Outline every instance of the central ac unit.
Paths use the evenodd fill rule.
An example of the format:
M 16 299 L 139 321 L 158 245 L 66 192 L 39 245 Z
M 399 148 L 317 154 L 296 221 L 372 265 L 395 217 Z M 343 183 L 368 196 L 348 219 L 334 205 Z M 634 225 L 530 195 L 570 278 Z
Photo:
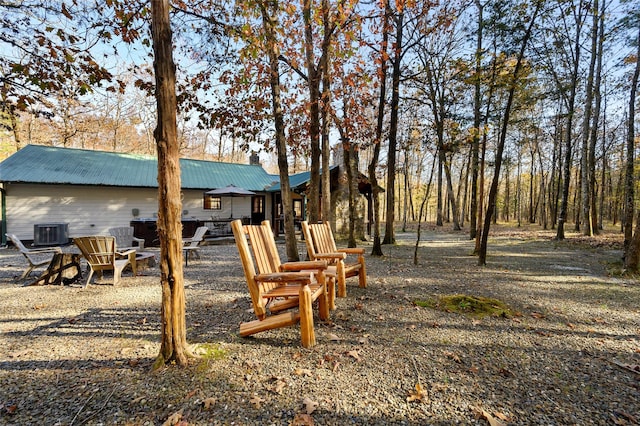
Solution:
M 34 246 L 59 245 L 67 244 L 69 240 L 68 223 L 48 223 L 44 224 L 34 224 Z

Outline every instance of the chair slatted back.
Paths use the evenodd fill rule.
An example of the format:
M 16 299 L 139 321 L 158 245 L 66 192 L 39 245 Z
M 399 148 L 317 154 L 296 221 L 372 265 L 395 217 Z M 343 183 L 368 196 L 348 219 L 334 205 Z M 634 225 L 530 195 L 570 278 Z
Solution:
M 309 224 L 310 229 L 316 252 L 321 253 L 335 253 L 337 250 L 329 222 L 322 222 L 324 223 Z
M 115 238 L 117 247 L 130 247 L 133 245 L 134 229 L 133 227 L 118 227 L 114 228 L 111 228 L 108 230 L 111 236 Z
M 203 239 L 208 230 L 208 226 L 201 226 L 197 228 L 196 229 L 196 230 L 192 238 L 185 238 L 186 242 L 190 246 L 194 247 L 198 246 L 200 242 L 202 242 Z
M 247 229 L 243 226 L 241 220 L 235 220 L 231 222 L 231 227 L 238 250 L 243 268 L 244 274 L 252 301 L 254 312 L 258 318 L 263 319 L 266 315 L 266 302 L 263 297 L 263 287 L 256 282 L 255 277 L 257 275 L 254 262 L 251 253 L 247 239 L 248 235 Z
M 91 265 L 94 270 L 107 269 L 112 269 L 115 263 L 116 250 L 115 249 L 115 237 L 111 236 L 89 236 L 87 237 L 78 237 L 73 240 L 83 254 L 86 259 Z

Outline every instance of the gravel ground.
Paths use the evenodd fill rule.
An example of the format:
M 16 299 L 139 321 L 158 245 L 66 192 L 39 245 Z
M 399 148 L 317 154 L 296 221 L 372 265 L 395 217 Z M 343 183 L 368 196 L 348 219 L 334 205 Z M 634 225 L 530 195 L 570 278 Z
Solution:
M 273 330 L 246 339 L 238 336 L 238 324 L 253 317 L 235 245 L 203 246 L 201 259 L 190 261 L 186 271 L 188 341 L 201 356 L 184 368 L 172 366 L 154 372 L 150 368 L 159 350 L 160 294 L 158 267 L 149 267 L 138 278 L 126 273 L 116 288 L 107 281 L 81 289 L 78 285 L 23 287 L 14 281 L 26 263 L 14 249 L 0 249 L 0 424 L 95 425 L 427 425 L 474 424 L 553 425 L 631 425 L 640 423 L 640 287 L 636 279 L 613 277 L 607 272 L 621 257 L 619 234 L 586 243 L 577 235 L 567 234 L 568 242 L 554 242 L 552 232 L 507 230 L 495 228 L 489 243 L 488 266 L 479 268 L 466 233 L 428 230 L 419 251 L 419 266 L 412 263 L 415 234 L 399 232 L 397 246 L 384 246 L 384 258 L 367 257 L 369 287 L 361 290 L 351 278 L 347 298 L 339 298 L 329 323 L 316 322 L 317 345 L 310 350 L 300 347 L 297 327 Z M 496 298 L 508 304 L 517 314 L 509 317 L 478 318 L 416 306 L 413 301 L 458 293 Z

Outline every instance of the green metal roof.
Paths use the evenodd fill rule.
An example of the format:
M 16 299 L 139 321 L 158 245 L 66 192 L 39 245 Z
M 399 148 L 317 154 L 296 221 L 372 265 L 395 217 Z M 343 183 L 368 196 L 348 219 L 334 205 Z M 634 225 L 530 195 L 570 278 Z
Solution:
M 28 145 L 0 163 L 0 181 L 11 183 L 68 184 L 131 187 L 157 187 L 157 158 L 150 156 L 78 149 L 63 148 L 35 145 Z M 279 177 L 268 174 L 261 166 L 185 159 L 180 159 L 182 189 L 212 189 L 224 187 L 230 184 L 252 191 L 265 191 L 277 181 Z
M 289 176 L 289 183 L 292 190 L 296 190 L 305 189 L 303 188 L 310 180 L 310 171 L 304 171 Z M 278 178 L 278 182 L 273 185 L 269 190 L 272 191 L 280 191 L 280 183 Z M 338 168 L 339 167 L 335 165 L 330 167 L 330 172 Z M 320 175 L 322 175 L 322 171 L 320 171 Z

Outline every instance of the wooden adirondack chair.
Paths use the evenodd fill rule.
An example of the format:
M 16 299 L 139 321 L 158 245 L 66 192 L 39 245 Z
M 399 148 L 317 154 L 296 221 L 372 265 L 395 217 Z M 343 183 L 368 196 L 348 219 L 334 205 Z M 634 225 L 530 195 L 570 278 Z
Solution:
M 121 278 L 122 272 L 127 265 L 131 265 L 134 276 L 137 274 L 136 261 L 136 250 L 130 250 L 120 252 L 116 252 L 115 237 L 111 236 L 88 236 L 74 238 L 73 241 L 82 253 L 86 260 L 90 271 L 85 286 L 86 287 L 90 282 L 94 272 L 98 272 L 101 278 L 104 270 L 113 270 L 113 284 L 116 285 Z
M 279 257 L 271 229 L 267 221 L 260 225 L 242 225 L 241 219 L 230 222 L 239 253 L 252 302 L 254 312 L 258 320 L 241 323 L 240 328 L 240 335 L 244 337 L 267 330 L 294 325 L 300 321 L 302 346 L 310 347 L 316 344 L 313 319 L 312 303 L 318 299 L 320 320 L 329 320 L 329 308 L 324 271 L 327 265 L 325 261 L 280 263 Z M 288 310 L 297 307 L 294 311 Z
M 52 247 L 29 249 L 25 246 L 17 236 L 13 234 L 7 233 L 5 235 L 10 239 L 13 244 L 27 260 L 29 264 L 19 279 L 25 279 L 35 268 L 46 265 L 50 263 L 55 253 L 62 253 L 61 247 Z
M 144 248 L 144 244 L 145 240 L 142 238 L 138 238 L 134 236 L 134 227 L 115 227 L 108 230 L 110 235 L 114 236 L 116 240 L 116 246 L 118 250 L 125 250 L 134 249 L 142 251 Z M 133 246 L 135 242 L 136 246 Z
M 200 259 L 199 250 L 199 246 L 208 230 L 208 226 L 199 226 L 195 231 L 193 236 L 189 238 L 183 238 L 183 250 L 184 252 L 186 265 L 188 266 L 188 258 L 192 255 Z
M 310 224 L 306 221 L 301 222 L 303 235 L 305 240 L 309 258 L 312 260 L 326 260 L 329 262 L 328 275 L 335 275 L 338 282 L 338 297 L 346 297 L 346 279 L 357 275 L 359 279 L 359 287 L 366 288 L 367 284 L 366 277 L 366 268 L 363 248 L 349 248 L 337 249 L 335 241 L 331 229 L 330 224 L 326 222 L 315 224 Z M 357 262 L 346 263 L 347 255 L 358 255 Z

